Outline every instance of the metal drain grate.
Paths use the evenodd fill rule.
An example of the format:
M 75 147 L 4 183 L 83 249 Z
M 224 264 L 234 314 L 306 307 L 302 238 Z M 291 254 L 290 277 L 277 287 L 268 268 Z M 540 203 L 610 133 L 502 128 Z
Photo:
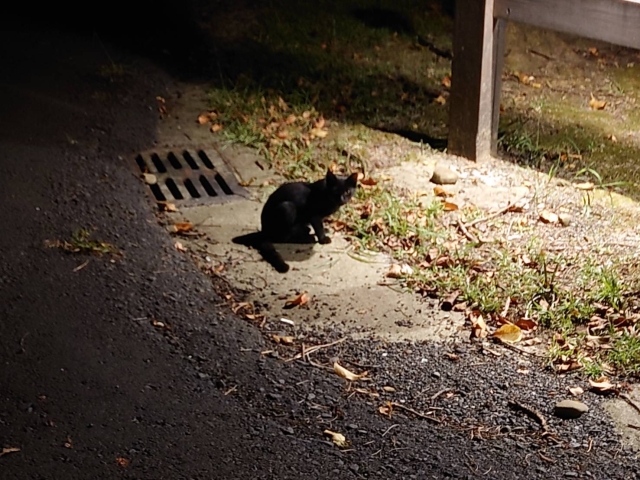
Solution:
M 200 149 L 196 150 L 182 149 L 173 149 L 162 151 L 149 151 L 138 154 L 135 159 L 137 165 L 141 172 L 154 174 L 158 182 L 149 186 L 157 201 L 168 201 L 182 205 L 199 205 L 213 203 L 222 203 L 233 200 L 235 196 L 248 197 L 248 192 L 240 186 L 235 176 L 222 157 L 217 151 Z

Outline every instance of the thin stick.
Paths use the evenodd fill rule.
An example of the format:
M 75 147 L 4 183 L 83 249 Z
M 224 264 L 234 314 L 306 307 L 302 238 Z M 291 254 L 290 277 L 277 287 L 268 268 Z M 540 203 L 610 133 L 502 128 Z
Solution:
M 421 418 L 437 423 L 441 423 L 442 421 L 436 418 L 428 416 L 413 409 L 405 406 L 401 404 L 394 402 L 392 402 L 391 405 L 396 408 L 407 411 Z
M 622 392 L 619 396 L 624 400 L 634 409 L 639 413 L 640 413 L 640 406 L 639 406 L 627 395 L 623 393 Z
M 441 390 L 435 394 L 431 396 L 431 400 L 432 402 L 436 400 L 437 398 L 443 394 L 455 390 L 451 388 L 446 388 Z
M 348 338 L 344 337 L 343 338 L 331 343 L 320 345 L 313 346 L 306 349 L 302 346 L 302 351 L 289 359 L 285 360 L 285 362 L 288 362 L 305 357 L 312 353 L 314 353 L 323 348 L 327 348 L 343 342 Z
M 399 424 L 394 424 L 385 431 L 382 435 L 383 438 L 389 431 L 390 431 L 394 428 L 398 427 L 401 425 Z
M 467 228 L 489 220 L 499 216 L 505 213 L 510 210 L 514 206 L 510 203 L 508 203 L 507 206 L 500 210 L 484 217 L 479 218 L 463 225 Z
M 526 414 L 538 422 L 541 426 L 544 433 L 548 433 L 548 425 L 546 420 L 541 413 L 531 407 L 518 402 L 519 401 L 511 400 L 508 403 L 509 406 Z
M 475 236 L 470 233 L 464 223 L 459 219 L 458 218 L 456 223 L 458 228 L 463 234 L 467 239 L 473 243 L 479 243 L 479 240 Z

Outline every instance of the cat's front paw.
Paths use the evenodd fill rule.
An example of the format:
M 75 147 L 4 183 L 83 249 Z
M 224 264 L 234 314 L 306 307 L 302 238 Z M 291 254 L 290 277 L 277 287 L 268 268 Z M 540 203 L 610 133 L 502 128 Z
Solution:
M 326 237 L 323 237 L 318 240 L 320 244 L 329 244 L 331 243 L 331 239 L 332 238 L 324 236 Z

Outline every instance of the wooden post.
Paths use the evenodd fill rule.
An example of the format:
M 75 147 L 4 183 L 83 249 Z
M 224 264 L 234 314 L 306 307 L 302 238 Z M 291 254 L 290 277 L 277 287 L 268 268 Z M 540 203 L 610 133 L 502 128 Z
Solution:
M 494 102 L 494 43 L 494 19 L 493 14 L 494 0 L 457 0 L 454 27 L 452 74 L 452 83 L 450 101 L 448 152 L 474 160 L 480 160 L 490 156 L 491 148 Z
M 505 19 L 494 19 L 493 46 L 493 68 L 492 113 L 491 136 L 491 154 L 495 156 L 497 155 L 499 121 L 501 98 L 502 78 L 504 63 L 506 24 Z

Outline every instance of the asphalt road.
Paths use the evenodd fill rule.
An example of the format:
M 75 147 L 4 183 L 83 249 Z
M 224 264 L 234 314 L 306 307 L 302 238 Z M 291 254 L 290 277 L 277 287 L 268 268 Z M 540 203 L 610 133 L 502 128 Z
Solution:
M 472 438 L 468 430 L 440 425 L 402 413 L 392 422 L 376 413 L 380 400 L 347 396 L 343 381 L 325 371 L 260 355 L 268 347 L 257 329 L 229 313 L 210 282 L 174 244 L 156 220 L 154 209 L 126 156 L 153 146 L 158 115 L 156 96 L 176 89 L 176 72 L 185 70 L 172 53 L 163 58 L 164 45 L 141 46 L 94 34 L 91 28 L 46 27 L 6 19 L 0 35 L 0 53 L 6 68 L 0 69 L 0 434 L 0 447 L 21 449 L 0 456 L 0 479 L 130 479 L 474 478 L 635 478 L 638 472 L 632 455 L 618 451 L 610 426 L 597 416 L 578 427 L 570 424 L 560 427 L 580 438 L 596 434 L 598 448 L 552 448 L 540 458 L 540 444 L 504 436 L 493 440 Z M 474 373 L 470 367 L 445 361 L 437 346 L 424 345 L 388 350 L 381 343 L 363 343 L 350 347 L 352 358 L 389 363 L 381 377 L 419 390 L 422 382 L 444 379 L 479 405 L 488 390 L 505 391 L 507 361 Z M 123 254 L 114 258 L 73 255 L 44 245 L 46 241 L 67 239 L 78 228 L 92 228 L 94 237 L 116 245 Z M 326 428 L 345 432 L 354 445 L 348 452 L 336 448 L 321 432 Z M 128 65 L 129 73 L 112 82 L 99 72 L 113 61 Z M 547 391 L 556 380 L 545 376 L 530 391 Z M 509 421 L 535 432 L 535 422 L 522 416 Z M 477 366 L 478 356 L 470 346 L 462 361 Z M 471 410 L 461 402 L 454 413 L 461 418 Z M 171 325 L 171 331 L 153 326 L 152 319 Z M 498 416 L 515 418 L 505 410 L 488 408 Z

